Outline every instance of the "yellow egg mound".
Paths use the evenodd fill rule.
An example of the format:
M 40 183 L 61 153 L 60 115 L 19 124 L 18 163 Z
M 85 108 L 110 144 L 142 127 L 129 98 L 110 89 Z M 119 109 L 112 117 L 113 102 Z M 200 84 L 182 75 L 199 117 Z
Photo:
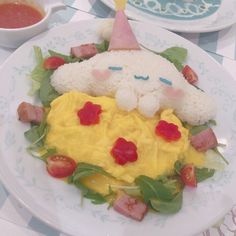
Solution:
M 173 113 L 170 109 L 164 110 L 161 114 L 149 119 L 145 118 L 136 111 L 129 112 L 125 112 L 118 109 L 113 98 L 105 97 L 93 97 L 83 93 L 77 92 L 69 92 L 55 99 L 51 104 L 51 109 L 48 115 L 47 122 L 50 128 L 46 140 L 46 145 L 56 147 L 58 153 L 69 156 L 79 162 L 84 162 L 96 165 L 101 167 L 117 179 L 131 184 L 138 175 L 145 175 L 154 178 L 160 175 L 172 173 L 174 164 L 176 160 L 181 159 L 188 154 L 188 161 L 199 166 L 203 165 L 204 155 L 193 151 L 189 144 L 188 137 L 188 130 L 183 127 L 179 119 Z M 110 152 L 115 142 L 119 137 L 123 137 L 128 141 L 135 143 L 137 147 L 138 157 L 137 161 L 127 163 L 123 166 L 116 163 Z M 101 105 L 102 111 L 99 124 L 88 126 L 81 125 L 77 113 L 84 105 L 87 101 Z M 155 127 L 160 119 L 177 124 L 181 133 L 181 139 L 174 142 L 167 142 L 155 134 Z

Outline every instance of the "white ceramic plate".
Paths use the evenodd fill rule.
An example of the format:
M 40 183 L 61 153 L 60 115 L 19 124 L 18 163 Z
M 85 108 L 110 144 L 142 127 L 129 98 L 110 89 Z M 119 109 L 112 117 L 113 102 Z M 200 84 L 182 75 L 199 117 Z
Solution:
M 184 46 L 189 52 L 188 62 L 197 72 L 200 78 L 200 87 L 215 97 L 218 105 L 217 126 L 215 130 L 219 138 L 227 141 L 227 147 L 224 154 L 231 164 L 222 172 L 218 173 L 212 179 L 200 184 L 197 189 L 185 189 L 184 194 L 184 201 L 182 210 L 175 215 L 167 216 L 149 213 L 143 222 L 139 223 L 120 215 L 112 210 L 108 210 L 106 205 L 92 205 L 87 199 L 82 206 L 79 191 L 74 187 L 66 184 L 62 181 L 51 178 L 47 173 L 43 162 L 28 155 L 25 149 L 28 145 L 22 133 L 30 127 L 18 121 L 16 111 L 18 104 L 23 101 L 36 102 L 34 98 L 27 96 L 27 92 L 30 87 L 28 76 L 35 64 L 32 45 L 37 45 L 41 47 L 44 53 L 49 49 L 54 49 L 63 53 L 69 53 L 70 47 L 84 43 L 98 41 L 97 32 L 102 20 L 93 20 L 68 24 L 51 30 L 28 42 L 18 49 L 4 64 L 0 70 L 1 77 L 0 96 L 0 173 L 1 179 L 10 192 L 27 207 L 36 216 L 50 225 L 71 235 L 79 236 L 83 235 L 112 236 L 123 236 L 135 235 L 139 236 L 147 234 L 150 236 L 159 235 L 171 236 L 175 235 L 188 236 L 203 230 L 214 223 L 228 211 L 236 198 L 236 191 L 235 187 L 236 179 L 235 167 L 236 161 L 235 157 L 236 151 L 236 98 L 235 93 L 236 83 L 224 69 L 203 51 L 188 41 L 164 29 L 151 27 L 147 24 L 132 22 L 132 26 L 139 42 L 153 50 L 160 51 L 174 45 Z
M 228 27 L 235 23 L 236 23 L 236 0 L 222 0 L 222 3 L 218 11 L 206 18 L 207 13 L 202 15 L 196 12 L 200 12 L 203 5 L 208 6 L 214 2 L 220 1 L 218 0 L 196 0 L 192 1 L 188 0 L 186 4 L 192 4 L 197 6 L 185 7 L 181 7 L 183 0 L 178 1 L 168 0 L 170 1 L 162 0 L 128 0 L 126 8 L 126 13 L 129 18 L 145 22 L 154 23 L 161 27 L 177 32 L 183 32 L 196 33 L 217 31 Z M 100 0 L 109 7 L 114 10 L 114 0 Z M 190 14 L 184 14 L 192 17 L 183 18 L 179 12 L 181 10 Z M 167 4 L 173 4 L 169 9 L 167 6 Z M 167 12 L 165 14 L 162 12 Z

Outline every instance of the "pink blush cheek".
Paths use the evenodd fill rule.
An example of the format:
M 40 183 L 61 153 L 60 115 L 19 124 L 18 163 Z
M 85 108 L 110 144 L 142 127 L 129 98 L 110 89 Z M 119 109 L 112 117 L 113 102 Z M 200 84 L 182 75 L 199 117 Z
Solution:
M 105 80 L 109 79 L 111 75 L 111 71 L 107 70 L 103 70 L 93 69 L 91 73 L 94 78 L 98 80 Z
M 182 99 L 184 96 L 185 95 L 183 90 L 179 89 L 175 89 L 172 87 L 165 87 L 163 91 L 163 94 L 168 97 L 172 99 Z

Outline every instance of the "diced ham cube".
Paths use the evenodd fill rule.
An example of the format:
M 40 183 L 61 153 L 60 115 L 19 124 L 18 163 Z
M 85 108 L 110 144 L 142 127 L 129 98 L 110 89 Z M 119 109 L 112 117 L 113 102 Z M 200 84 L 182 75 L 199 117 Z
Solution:
M 88 59 L 94 56 L 98 53 L 98 51 L 95 44 L 93 43 L 89 44 L 84 44 L 76 47 L 72 47 L 71 50 L 71 54 L 76 57 L 78 57 L 84 59 Z
M 210 128 L 208 128 L 195 135 L 194 135 L 190 138 L 190 142 L 193 147 L 198 151 L 203 152 L 208 151 L 206 150 L 211 149 L 217 147 L 218 144 L 217 139 L 212 129 Z
M 18 107 L 17 112 L 18 112 L 19 120 L 25 123 L 29 123 L 31 122 L 35 124 L 39 124 L 42 121 L 44 113 L 44 109 L 41 107 L 32 105 L 32 104 L 26 102 L 22 102 Z
M 135 220 L 140 221 L 142 220 L 147 212 L 148 208 L 146 204 L 143 202 L 124 193 L 125 194 L 121 193 L 123 194 L 119 194 L 114 202 L 113 207 L 116 211 L 125 216 L 130 217 Z

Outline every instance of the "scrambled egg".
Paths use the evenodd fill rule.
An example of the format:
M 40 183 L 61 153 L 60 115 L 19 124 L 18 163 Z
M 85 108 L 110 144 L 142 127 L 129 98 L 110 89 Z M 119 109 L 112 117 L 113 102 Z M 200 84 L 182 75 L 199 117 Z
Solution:
M 161 114 L 149 119 L 145 118 L 136 111 L 128 112 L 122 111 L 118 109 L 113 98 L 105 97 L 93 97 L 83 93 L 77 92 L 69 92 L 59 97 L 52 102 L 50 111 L 47 118 L 50 129 L 46 139 L 46 144 L 50 146 L 56 147 L 58 153 L 69 156 L 78 162 L 84 162 L 96 165 L 101 167 L 116 178 L 117 180 L 112 180 L 106 177 L 95 177 L 86 181 L 94 188 L 99 188 L 99 186 L 105 186 L 105 183 L 110 181 L 114 184 L 120 181 L 131 184 L 138 175 L 145 175 L 154 178 L 160 175 L 173 173 L 173 167 L 176 160 L 185 158 L 186 163 L 192 163 L 198 166 L 202 166 L 204 162 L 204 154 L 197 152 L 189 145 L 188 134 L 188 130 L 183 127 L 180 120 L 174 115 L 171 109 L 164 110 Z M 138 157 L 137 161 L 128 163 L 122 166 L 116 163 L 110 152 L 115 142 L 119 137 L 123 137 L 128 141 L 134 142 L 137 147 Z M 81 125 L 77 113 L 84 105 L 88 100 L 95 104 L 100 104 L 102 108 L 102 112 L 100 115 L 100 123 L 95 125 L 87 126 Z M 181 137 L 178 141 L 172 142 L 167 142 L 163 139 L 155 134 L 155 127 L 160 119 L 176 124 L 181 132 Z

